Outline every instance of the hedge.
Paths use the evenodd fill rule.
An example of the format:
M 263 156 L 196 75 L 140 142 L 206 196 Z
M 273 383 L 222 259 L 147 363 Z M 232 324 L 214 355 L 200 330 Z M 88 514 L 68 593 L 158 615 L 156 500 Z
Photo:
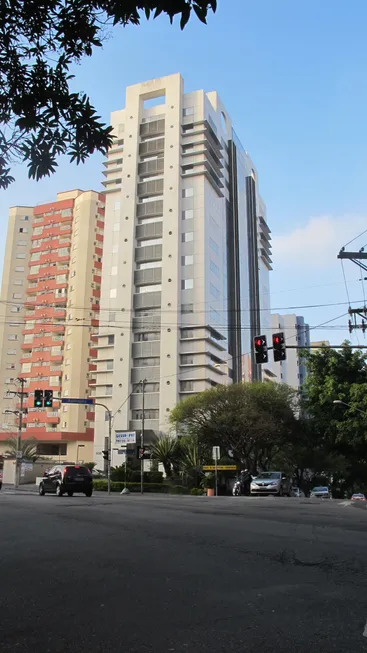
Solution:
M 150 492 L 154 493 L 177 494 L 187 494 L 188 490 L 181 486 L 171 485 L 160 483 L 144 483 L 144 492 L 148 493 Z M 108 487 L 107 480 L 95 480 L 93 485 L 96 491 L 107 491 Z M 111 481 L 111 492 L 121 492 L 125 486 L 124 482 Z M 132 492 L 140 492 L 141 488 L 140 483 L 135 483 L 127 482 L 126 487 Z

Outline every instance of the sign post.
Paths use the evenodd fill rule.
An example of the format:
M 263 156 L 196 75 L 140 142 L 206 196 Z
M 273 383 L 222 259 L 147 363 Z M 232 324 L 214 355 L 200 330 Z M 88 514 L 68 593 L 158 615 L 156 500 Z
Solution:
M 218 473 L 218 468 L 217 464 L 219 459 L 220 459 L 220 447 L 215 445 L 212 449 L 212 456 L 215 463 L 215 496 L 218 496 L 218 476 L 217 471 Z

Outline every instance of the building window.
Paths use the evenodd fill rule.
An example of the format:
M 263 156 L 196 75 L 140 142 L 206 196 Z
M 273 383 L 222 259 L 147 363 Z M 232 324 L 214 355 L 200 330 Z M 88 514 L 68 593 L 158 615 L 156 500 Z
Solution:
M 218 278 L 220 275 L 220 271 L 217 265 L 212 261 L 210 261 L 210 269 Z
M 16 253 L 16 259 L 25 259 L 25 253 Z M 38 257 L 39 259 L 39 255 L 38 253 Z M 30 259 L 33 260 L 35 259 Z M 33 254 L 32 256 L 34 256 Z
M 20 293 L 13 293 L 12 296 L 13 299 L 20 299 L 22 298 L 22 294 Z
M 162 261 L 155 261 L 157 262 L 152 262 L 142 263 L 138 265 L 138 269 L 141 270 L 156 268 L 161 268 L 162 266 Z
M 194 145 L 190 145 L 192 144 L 183 146 L 183 153 L 185 154 L 189 153 L 194 152 Z
M 183 290 L 188 289 L 192 289 L 194 285 L 193 279 L 185 279 L 181 281 L 181 289 Z
M 25 246 L 27 245 L 27 241 L 21 240 L 19 241 L 17 241 L 17 246 Z
M 187 209 L 189 210 L 183 210 L 182 213 L 182 218 L 183 220 L 192 219 L 194 216 L 194 211 L 191 209 Z
M 67 366 L 70 365 L 71 361 L 70 359 L 66 359 L 65 361 L 65 365 Z
M 182 304 L 181 307 L 181 314 L 193 313 L 194 312 L 193 308 L 193 304 Z
M 115 336 L 113 335 L 108 335 L 108 345 L 112 345 L 114 344 Z
M 106 369 L 109 370 L 113 370 L 114 364 L 115 363 L 111 360 L 109 361 L 107 361 Z
M 189 339 L 194 337 L 194 330 L 190 329 L 182 329 L 181 332 L 181 338 L 184 339 Z
M 19 308 L 21 307 L 16 306 L 12 306 L 11 311 L 11 312 L 15 313 L 19 313 L 21 309 Z
M 145 409 L 144 412 L 144 418 L 147 419 L 159 419 L 159 410 L 157 409 Z M 141 420 L 142 418 L 142 411 L 143 410 L 139 409 L 137 410 L 133 410 L 132 413 L 132 419 L 135 420 Z
M 157 238 L 153 239 L 145 240 L 139 241 L 139 242 L 138 246 L 143 247 L 153 245 L 158 245 L 163 243 L 162 238 Z
M 112 276 L 116 276 L 118 272 L 118 267 L 116 266 L 112 266 L 111 269 L 111 274 Z
M 194 236 L 193 232 L 187 232 L 182 234 L 182 242 L 189 242 L 193 241 L 193 236 Z
M 16 355 L 16 353 L 17 353 L 15 349 L 9 349 L 8 351 L 7 349 L 7 354 L 10 355 Z
M 181 265 L 183 266 L 192 265 L 193 263 L 193 259 L 194 259 L 193 255 L 187 255 L 181 257 Z
M 28 228 L 26 227 L 23 227 L 19 228 L 19 233 L 28 233 Z
M 114 254 L 118 253 L 119 249 L 118 244 L 114 244 L 116 245 L 113 245 L 112 249 L 112 253 Z
M 220 293 L 218 289 L 211 283 L 210 284 L 210 292 L 213 297 L 217 299 L 219 299 L 220 295 Z
M 219 252 L 219 247 L 215 241 L 211 238 L 210 239 L 210 247 L 218 256 Z
M 113 387 L 112 385 L 106 385 L 105 388 L 105 394 L 108 395 L 112 395 Z
M 182 190 L 182 197 L 185 198 L 192 197 L 194 194 L 194 189 L 191 187 Z
M 18 340 L 18 335 L 14 334 L 10 334 L 9 336 L 8 334 L 8 340 L 10 340 L 14 341 Z
M 23 284 L 23 280 L 21 279 L 14 279 L 14 282 L 13 280 L 14 285 L 17 285 L 22 286 Z
M 193 355 L 189 354 L 185 354 L 187 355 L 181 355 L 181 364 L 186 365 L 191 365 L 194 363 L 194 359 Z
M 110 298 L 116 298 L 117 296 L 117 289 L 110 289 Z
M 22 266 L 16 266 L 15 269 L 16 272 L 24 272 L 25 268 Z M 32 274 L 32 267 L 30 271 Z
M 192 123 L 184 126 L 183 125 L 183 130 L 184 134 L 189 133 L 193 131 L 194 131 L 194 126 Z
M 183 114 L 184 118 L 186 116 L 193 115 L 194 113 L 194 107 L 188 107 L 183 109 Z
M 182 392 L 189 391 L 193 391 L 194 389 L 194 385 L 193 381 L 181 381 L 180 384 L 180 389 Z
M 138 358 L 134 358 L 134 367 L 150 367 L 159 366 L 160 361 L 160 357 L 142 357 Z
M 113 226 L 113 230 L 114 232 L 118 232 L 120 229 L 120 223 L 115 223 Z
M 143 332 L 141 333 L 135 333 L 134 338 L 135 342 L 140 342 L 155 341 L 160 339 L 159 336 L 159 332 Z

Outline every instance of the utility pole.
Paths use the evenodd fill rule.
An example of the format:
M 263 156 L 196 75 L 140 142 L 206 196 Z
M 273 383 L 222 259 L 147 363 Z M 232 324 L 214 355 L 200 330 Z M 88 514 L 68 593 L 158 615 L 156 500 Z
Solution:
M 349 333 L 356 329 L 361 329 L 364 334 L 367 329 L 367 305 L 355 308 L 349 307 L 348 311 L 350 318 L 348 322 Z M 367 252 L 365 252 L 363 247 L 358 251 L 346 251 L 344 246 L 336 257 L 342 261 L 345 260 L 349 260 L 356 264 L 362 271 L 362 274 L 367 271 Z M 358 322 L 358 318 L 360 318 L 361 322 Z M 363 278 L 362 282 L 367 279 Z
M 21 385 L 21 391 L 17 393 L 20 397 L 20 407 L 18 415 L 18 429 L 17 436 L 16 459 L 16 464 L 14 484 L 15 488 L 19 487 L 20 477 L 20 473 L 21 463 L 20 459 L 21 455 L 21 440 L 22 434 L 23 416 L 24 394 L 24 387 L 26 383 L 26 379 L 21 377 L 17 378 L 17 380 Z
M 141 381 L 142 385 L 142 423 L 140 443 L 141 465 L 141 494 L 144 494 L 144 438 L 145 432 L 144 434 L 145 428 L 145 385 L 148 380 L 144 379 Z

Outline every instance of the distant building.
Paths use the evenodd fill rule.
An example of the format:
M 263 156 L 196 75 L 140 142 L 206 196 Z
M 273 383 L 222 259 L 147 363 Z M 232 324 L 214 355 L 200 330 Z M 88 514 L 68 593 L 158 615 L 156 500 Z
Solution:
M 324 341 L 313 341 L 310 343 L 313 348 L 320 347 L 318 348 L 322 348 L 324 346 L 330 346 L 330 341 L 326 340 L 322 340 Z
M 61 405 L 60 397 L 88 397 L 93 380 L 89 375 L 96 367 L 92 360 L 97 354 L 96 334 L 99 325 L 100 293 L 104 224 L 104 195 L 94 191 L 74 190 L 57 194 L 56 201 L 34 207 L 14 207 L 10 210 L 1 295 L 0 356 L 0 409 L 1 413 L 0 454 L 6 450 L 5 439 L 17 430 L 17 416 L 13 413 L 19 409 L 19 397 L 14 393 L 20 389 L 17 377 L 25 378 L 25 389 L 22 438 L 36 438 L 39 455 L 72 462 L 82 459 L 93 460 L 94 412 L 83 405 Z M 53 406 L 49 409 L 34 407 L 34 391 L 36 390 L 53 390 Z
M 287 357 L 285 361 L 274 363 L 272 352 L 269 352 L 269 364 L 265 367 L 269 368 L 276 377 L 269 377 L 268 380 L 275 380 L 282 383 L 286 383 L 297 390 L 301 389 L 306 378 L 307 370 L 303 360 L 299 354 L 299 350 L 310 345 L 309 325 L 305 323 L 304 318 L 293 314 L 284 315 L 276 314 L 272 314 L 272 333 L 283 332 L 286 340 L 286 345 L 297 345 L 300 349 L 291 348 L 287 348 Z M 269 338 L 268 343 L 271 347 L 271 339 Z

